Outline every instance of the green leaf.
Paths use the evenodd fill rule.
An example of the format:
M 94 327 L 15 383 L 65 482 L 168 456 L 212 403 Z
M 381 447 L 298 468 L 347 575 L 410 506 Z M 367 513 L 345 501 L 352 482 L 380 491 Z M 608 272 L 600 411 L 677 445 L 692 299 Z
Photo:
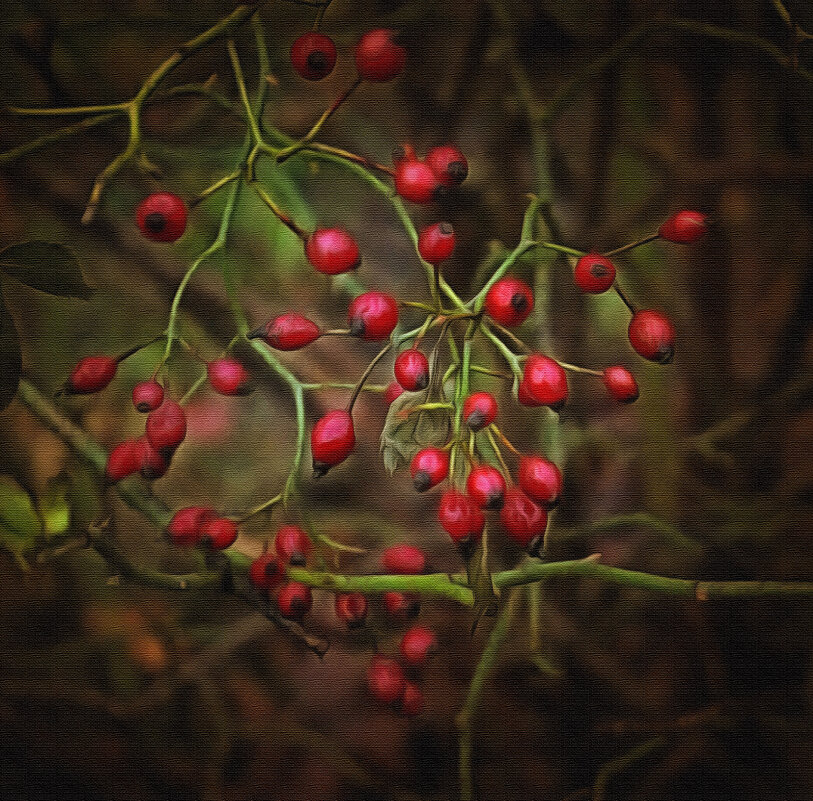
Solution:
M 70 488 L 70 482 L 63 476 L 50 481 L 45 493 L 38 498 L 38 506 L 46 538 L 66 533 L 70 527 L 71 519 L 71 510 L 67 499 L 67 495 Z
M 41 531 L 41 524 L 30 496 L 15 482 L 7 477 L 0 477 L 0 547 L 13 554 L 22 567 L 27 567 L 23 554 L 33 547 Z
M 34 289 L 54 295 L 87 299 L 94 292 L 85 282 L 78 260 L 71 250 L 60 244 L 41 241 L 32 241 L 11 246 L 0 251 L 0 269 L 7 275 Z
M 405 393 L 391 403 L 381 436 L 380 447 L 385 468 L 392 474 L 401 467 L 409 463 L 417 452 L 423 448 L 430 446 L 440 447 L 447 442 L 451 423 L 448 409 L 423 410 L 404 417 L 405 412 L 424 402 L 423 395 L 416 396 L 412 393 Z
M 22 358 L 19 340 L 13 318 L 3 302 L 2 295 L 0 295 L 0 411 L 6 408 L 11 402 L 16 394 L 22 370 Z

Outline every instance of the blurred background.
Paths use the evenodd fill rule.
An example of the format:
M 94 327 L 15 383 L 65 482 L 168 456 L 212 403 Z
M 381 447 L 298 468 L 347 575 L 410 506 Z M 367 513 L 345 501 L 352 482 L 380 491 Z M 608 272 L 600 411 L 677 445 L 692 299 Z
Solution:
M 515 273 L 537 283 L 538 309 L 521 333 L 528 342 L 582 366 L 626 363 L 638 376 L 642 398 L 632 406 L 610 405 L 597 379 L 573 376 L 570 402 L 558 419 L 503 400 L 503 428 L 522 449 L 544 449 L 563 466 L 567 490 L 549 531 L 553 558 L 600 554 L 607 564 L 686 578 L 812 580 L 813 426 L 810 334 L 813 278 L 813 46 L 782 19 L 813 32 L 813 13 L 805 2 L 584 2 L 333 0 L 322 25 L 340 50 L 337 69 L 319 85 L 300 80 L 287 59 L 292 40 L 311 26 L 316 9 L 279 0 L 261 5 L 274 76 L 265 121 L 299 137 L 354 77 L 352 45 L 370 27 L 399 27 L 410 56 L 404 76 L 388 85 L 364 85 L 324 128 L 320 139 L 388 164 L 392 148 L 409 141 L 420 152 L 450 140 L 467 154 L 471 176 L 442 206 L 410 207 L 417 224 L 451 220 L 460 244 L 444 275 L 465 298 L 479 287 L 488 265 L 517 243 L 528 192 L 550 189 L 566 244 L 604 251 L 650 233 L 678 208 L 698 208 L 714 217 L 713 231 L 695 247 L 651 244 L 618 259 L 620 279 L 637 304 L 666 309 L 678 329 L 677 357 L 668 368 L 641 363 L 626 340 L 627 311 L 616 296 L 584 297 L 574 288 L 567 264 L 538 251 L 520 262 Z M 456 717 L 492 622 L 470 636 L 471 612 L 426 600 L 420 618 L 438 631 L 442 649 L 422 678 L 427 711 L 410 721 L 373 705 L 364 688 L 370 635 L 345 633 L 335 619 L 331 595 L 317 593 L 307 628 L 333 644 L 322 661 L 245 604 L 221 594 L 172 594 L 119 582 L 96 554 L 81 549 L 60 555 L 38 546 L 0 559 L 0 799 L 455 799 L 459 797 Z M 810 604 L 800 601 L 688 603 L 585 580 L 561 580 L 522 600 L 473 722 L 473 780 L 480 799 L 809 799 L 812 794 Z M 238 119 L 200 97 L 151 102 L 144 116 L 145 153 L 165 174 L 160 181 L 128 168 L 110 185 L 93 225 L 79 224 L 94 178 L 127 143 L 123 121 L 101 125 L 1 166 L 0 244 L 43 238 L 73 247 L 97 292 L 90 301 L 52 298 L 4 280 L 3 295 L 21 333 L 25 376 L 50 396 L 82 355 L 120 352 L 163 331 L 172 295 L 186 268 L 215 235 L 224 200 L 218 195 L 195 209 L 183 240 L 169 247 L 146 242 L 134 227 L 133 209 L 144 195 L 161 187 L 190 199 L 239 163 L 244 132 Z M 234 8 L 227 2 L 54 1 L 5 4 L 0 85 L 6 104 L 74 105 L 125 100 L 173 49 Z M 437 570 L 458 570 L 461 564 L 435 520 L 437 497 L 416 495 L 403 471 L 388 477 L 377 453 L 386 404 L 372 393 L 359 402 L 355 461 L 304 487 L 291 509 L 248 525 L 237 546 L 254 556 L 283 519 L 366 551 L 358 556 L 325 552 L 329 565 L 345 572 L 376 572 L 382 547 L 403 540 L 425 547 Z M 287 387 L 268 382 L 247 398 L 224 398 L 202 389 L 189 405 L 190 435 L 154 492 L 172 507 L 204 501 L 238 513 L 277 493 L 291 460 L 295 425 Z M 349 285 L 313 273 L 296 238 L 245 192 L 225 253 L 197 274 L 184 299 L 181 332 L 208 358 L 217 357 L 236 332 L 219 269 L 226 260 L 240 280 L 239 297 L 253 326 L 293 308 L 329 327 L 343 326 Z M 357 236 L 364 258 L 359 280 L 407 299 L 429 297 L 411 245 L 386 198 L 344 168 L 297 156 L 278 169 L 263 162 L 258 177 L 303 228 L 341 223 Z M 154 527 L 111 497 L 102 502 L 85 468 L 16 400 L 0 418 L 0 478 L 4 498 L 28 490 L 67 533 L 77 534 L 113 504 L 116 533 L 134 559 L 169 570 L 189 569 Z M 107 448 L 142 429 L 128 395 L 161 356 L 155 346 L 127 361 L 108 391 L 58 407 Z M 355 380 L 378 348 L 332 338 L 283 359 L 308 381 Z M 181 65 L 169 85 L 206 81 L 231 99 L 236 91 L 222 40 Z M 60 125 L 3 113 L 0 142 L 7 151 Z M 308 393 L 308 421 L 348 399 L 346 391 Z M 389 652 L 401 631 L 376 610 L 369 626 Z M 247 77 L 254 85 L 257 67 L 250 30 L 236 36 Z M 171 364 L 178 388 L 189 387 L 200 367 L 181 354 Z M 495 537 L 493 569 L 513 566 L 520 555 Z M 552 98 L 558 105 L 547 137 L 541 117 Z M 392 363 L 384 362 L 372 380 L 389 382 Z

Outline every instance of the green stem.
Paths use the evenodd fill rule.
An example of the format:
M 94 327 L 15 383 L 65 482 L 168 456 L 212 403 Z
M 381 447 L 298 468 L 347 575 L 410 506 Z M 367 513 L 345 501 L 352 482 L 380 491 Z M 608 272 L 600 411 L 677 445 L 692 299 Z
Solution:
M 492 342 L 509 364 L 515 376 L 521 379 L 523 371 L 518 358 L 490 329 L 487 324 L 482 327 L 483 334 Z

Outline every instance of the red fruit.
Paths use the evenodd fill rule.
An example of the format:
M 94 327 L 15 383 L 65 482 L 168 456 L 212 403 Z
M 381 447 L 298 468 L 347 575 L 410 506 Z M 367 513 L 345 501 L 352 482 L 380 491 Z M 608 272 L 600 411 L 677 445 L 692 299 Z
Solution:
M 313 549 L 313 545 L 307 533 L 297 526 L 291 525 L 285 525 L 280 528 L 275 536 L 274 547 L 277 555 L 285 561 L 293 565 L 303 566 Z
M 478 431 L 494 422 L 497 416 L 498 408 L 495 398 L 489 392 L 477 392 L 467 397 L 464 403 L 463 410 L 463 418 L 468 426 L 473 431 Z
M 529 455 L 521 457 L 518 468 L 517 479 L 520 487 L 529 497 L 544 508 L 551 509 L 559 503 L 563 488 L 563 479 L 559 468 L 551 461 L 540 456 Z
M 434 632 L 427 627 L 420 625 L 414 625 L 403 635 L 400 645 L 400 651 L 404 664 L 414 667 L 422 667 L 438 648 L 437 638 Z
M 390 704 L 401 698 L 404 690 L 405 681 L 402 669 L 398 663 L 393 659 L 376 654 L 372 659 L 367 674 L 368 687 L 373 697 L 379 702 L 385 704 Z
M 419 492 L 424 492 L 440 483 L 447 477 L 449 469 L 449 452 L 436 448 L 431 447 L 420 450 L 413 458 L 410 465 L 410 471 L 415 489 Z
M 520 325 L 532 312 L 534 305 L 534 297 L 531 288 L 524 282 L 515 278 L 504 278 L 497 281 L 488 291 L 485 301 L 485 308 L 488 315 L 501 325 L 508 327 L 514 327 Z
M 223 550 L 233 545 L 237 538 L 238 534 L 238 527 L 235 521 L 225 518 L 221 518 L 213 517 L 203 522 L 201 526 L 201 542 L 207 546 L 210 550 Z
M 628 333 L 630 342 L 637 353 L 646 359 L 663 364 L 670 363 L 673 359 L 676 333 L 674 327 L 667 317 L 655 310 L 646 309 L 638 311 L 634 314 L 629 325 Z
M 633 403 L 639 396 L 639 390 L 637 382 L 631 372 L 623 366 L 616 365 L 605 368 L 602 375 L 602 380 L 608 392 L 613 399 L 622 403 Z
M 409 544 L 398 544 L 385 549 L 381 556 L 381 563 L 384 570 L 390 573 L 401 575 L 415 575 L 422 574 L 426 568 L 426 557 L 422 550 Z
M 173 242 L 180 238 L 185 230 L 187 222 L 187 210 L 183 200 L 177 195 L 167 192 L 159 192 L 150 195 L 141 202 L 136 210 L 136 218 L 137 224 L 142 234 L 149 239 L 160 242 Z
M 377 291 L 369 291 L 357 296 L 348 306 L 348 321 L 351 334 L 368 341 L 375 341 L 385 339 L 392 333 L 398 322 L 398 305 L 394 298 L 385 293 Z
M 273 348 L 284 351 L 290 351 L 299 349 L 318 339 L 321 333 L 317 325 L 307 318 L 297 313 L 286 313 L 271 320 L 265 325 L 251 332 L 247 337 L 252 338 L 262 338 Z
M 68 394 L 89 394 L 97 392 L 107 387 L 116 375 L 118 363 L 117 359 L 107 356 L 90 356 L 80 360 L 73 369 L 64 387 L 63 391 Z
M 223 357 L 212 361 L 207 364 L 207 372 L 209 383 L 215 391 L 223 395 L 232 396 L 249 394 L 253 388 L 250 374 L 240 362 L 230 357 Z
M 307 586 L 297 582 L 288 582 L 281 587 L 277 596 L 277 605 L 280 612 L 283 617 L 299 621 L 310 611 L 313 602 L 311 590 Z
M 387 387 L 384 393 L 384 399 L 387 405 L 391 405 L 394 400 L 395 400 L 403 394 L 404 390 L 402 386 L 396 381 L 392 381 Z
M 348 628 L 357 628 L 363 625 L 366 619 L 368 610 L 368 603 L 366 597 L 360 593 L 356 592 L 349 593 L 337 594 L 335 598 L 335 611 L 338 618 L 347 624 Z
M 532 555 L 537 555 L 543 543 L 544 534 L 547 526 L 547 512 L 530 498 L 520 488 L 514 487 L 506 491 L 504 504 L 500 514 L 501 521 L 511 540 Z
M 268 590 L 272 589 L 282 582 L 285 577 L 285 566 L 277 556 L 270 552 L 266 552 L 252 562 L 249 568 L 249 579 L 251 583 L 255 588 L 263 590 Z
M 162 453 L 174 451 L 184 440 L 186 433 L 186 417 L 183 409 L 176 401 L 167 400 L 157 409 L 149 413 L 146 423 L 146 436 L 152 446 Z
M 394 364 L 394 373 L 399 384 L 407 391 L 419 391 L 425 389 L 429 382 L 429 363 L 425 355 L 413 348 L 401 352 L 397 357 Z
M 485 523 L 484 515 L 471 498 L 455 489 L 449 489 L 442 495 L 438 511 L 438 519 L 441 525 L 461 551 L 467 555 L 473 552 L 474 548 L 481 538 Z
M 525 397 L 532 402 L 520 401 L 527 405 L 547 405 L 556 412 L 564 406 L 569 394 L 566 374 L 562 367 L 554 360 L 541 354 L 530 354 L 526 361 L 520 390 L 524 389 Z
M 424 705 L 424 697 L 422 692 L 418 686 L 412 682 L 406 681 L 399 704 L 399 709 L 402 714 L 410 717 L 418 715 L 423 711 Z
M 144 413 L 152 411 L 158 408 L 163 401 L 164 395 L 163 387 L 157 382 L 153 380 L 137 383 L 132 390 L 132 398 L 134 406 L 138 411 Z
M 109 454 L 105 470 L 105 481 L 109 484 L 115 483 L 137 472 L 141 469 L 142 448 L 138 440 L 127 440 L 115 446 Z
M 383 602 L 386 612 L 393 617 L 401 620 L 416 616 L 420 610 L 420 600 L 419 596 L 409 593 L 405 593 L 390 591 L 383 594 Z
M 590 253 L 581 257 L 577 262 L 574 273 L 574 280 L 577 286 L 584 292 L 594 294 L 602 293 L 611 287 L 615 279 L 616 271 L 615 267 L 609 259 L 597 253 Z
M 177 547 L 194 547 L 200 542 L 202 525 L 209 519 L 215 517 L 215 511 L 211 507 L 199 506 L 193 506 L 180 509 L 173 516 L 167 527 L 167 532 L 173 544 Z
M 427 262 L 436 266 L 450 257 L 454 250 L 456 242 L 454 230 L 451 224 L 446 222 L 440 222 L 423 229 L 419 236 L 418 248 L 420 256 Z
M 491 510 L 500 509 L 503 505 L 506 482 L 501 472 L 490 465 L 480 465 L 471 470 L 468 477 L 466 486 L 468 494 L 480 508 Z
M 140 473 L 145 480 L 151 481 L 161 477 L 165 474 L 169 466 L 169 460 L 166 458 L 150 444 L 146 437 L 141 437 L 138 441 L 140 449 Z
M 674 214 L 661 224 L 658 233 L 661 238 L 671 242 L 685 244 L 696 242 L 708 232 L 708 217 L 699 211 L 683 210 Z
M 321 33 L 315 32 L 307 32 L 296 39 L 290 49 L 290 57 L 292 65 L 298 74 L 307 80 L 316 81 L 323 79 L 331 73 L 336 63 L 337 54 L 335 45 L 331 38 Z
M 328 275 L 336 275 L 359 267 L 361 258 L 358 247 L 352 236 L 342 228 L 325 228 L 314 231 L 305 242 L 305 255 L 307 259 L 318 271 Z
M 398 162 L 395 169 L 394 182 L 397 194 L 409 201 L 420 204 L 425 204 L 433 201 L 440 184 L 432 170 L 421 161 L 410 159 L 405 159 Z
M 316 424 L 311 433 L 311 446 L 314 472 L 319 476 L 324 475 L 329 469 L 345 460 L 353 450 L 355 443 L 355 436 L 352 418 L 345 410 L 332 410 L 323 416 Z
M 405 65 L 407 52 L 405 48 L 395 43 L 394 38 L 397 32 L 387 29 L 374 29 L 364 34 L 358 42 L 354 50 L 355 61 L 359 77 L 370 82 L 386 82 L 392 80 L 402 72 Z
M 468 162 L 463 153 L 455 146 L 447 144 L 430 149 L 425 158 L 425 162 L 443 186 L 456 186 L 463 182 L 468 174 Z

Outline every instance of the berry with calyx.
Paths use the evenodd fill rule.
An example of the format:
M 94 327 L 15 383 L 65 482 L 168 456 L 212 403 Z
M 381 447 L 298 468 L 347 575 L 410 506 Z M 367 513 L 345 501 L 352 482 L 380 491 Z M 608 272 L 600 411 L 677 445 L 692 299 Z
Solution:
M 193 506 L 180 509 L 176 511 L 168 525 L 166 530 L 173 544 L 177 547 L 193 547 L 199 544 L 201 537 L 201 528 L 206 521 L 216 516 L 215 509 L 205 506 Z
M 404 687 L 398 706 L 400 713 L 411 718 L 418 715 L 423 711 L 424 705 L 424 697 L 422 691 L 414 682 L 406 681 Z
M 547 525 L 547 512 L 530 498 L 519 487 L 512 487 L 506 491 L 504 504 L 500 514 L 501 522 L 508 533 L 510 539 L 533 556 L 538 555 L 544 540 L 544 535 Z
M 457 147 L 447 144 L 430 149 L 425 158 L 425 162 L 432 171 L 440 183 L 445 186 L 456 186 L 462 183 L 468 175 L 468 162 L 464 155 Z
M 397 382 L 407 391 L 420 391 L 426 388 L 429 382 L 429 362 L 425 355 L 414 347 L 400 353 L 397 357 L 394 364 L 394 371 Z
M 140 471 L 142 459 L 142 448 L 139 440 L 127 440 L 115 446 L 109 454 L 105 470 L 105 482 L 110 485 Z
M 395 42 L 396 31 L 385 29 L 374 29 L 363 34 L 355 47 L 354 56 L 359 77 L 370 82 L 387 82 L 400 75 L 405 65 L 407 53 L 406 49 Z
M 358 592 L 353 592 L 349 593 L 336 594 L 334 606 L 337 617 L 345 623 L 351 629 L 358 628 L 364 625 L 368 611 L 368 603 L 366 597 L 362 594 Z
M 311 433 L 311 447 L 314 473 L 321 477 L 332 467 L 344 461 L 352 451 L 355 445 L 355 434 L 352 418 L 349 413 L 344 410 L 332 410 L 325 414 L 316 424 Z
M 419 492 L 424 492 L 442 482 L 448 476 L 450 456 L 448 452 L 439 448 L 429 447 L 418 451 L 413 458 L 410 465 L 410 471 L 415 489 Z
M 381 563 L 384 570 L 390 573 L 401 575 L 420 575 L 426 570 L 426 557 L 423 551 L 415 546 L 407 544 L 396 544 L 385 549 L 381 556 Z
M 248 334 L 248 338 L 261 338 L 269 345 L 277 350 L 286 351 L 296 350 L 306 346 L 318 339 L 321 334 L 319 327 L 309 319 L 297 313 L 286 313 L 271 320 Z
M 420 232 L 418 246 L 420 256 L 427 262 L 436 266 L 450 257 L 454 250 L 456 242 L 454 230 L 451 224 L 447 222 L 440 222 L 425 228 Z
M 394 179 L 395 188 L 398 195 L 409 201 L 420 204 L 425 204 L 433 201 L 440 186 L 439 182 L 432 170 L 424 163 L 416 159 L 409 159 L 405 158 L 396 164 Z
M 496 418 L 498 411 L 497 403 L 493 395 L 487 392 L 477 392 L 468 396 L 465 401 L 463 407 L 463 418 L 469 428 L 473 431 L 478 431 L 493 423 Z
M 310 588 L 298 582 L 291 581 L 284 584 L 280 589 L 276 599 L 278 608 L 282 616 L 289 619 L 300 621 L 311 610 L 313 600 Z
M 696 242 L 708 232 L 708 217 L 703 213 L 692 210 L 683 210 L 676 213 L 663 222 L 659 228 L 658 234 L 661 238 L 674 243 L 687 244 Z
M 534 302 L 534 296 L 532 290 L 525 282 L 518 279 L 509 277 L 498 280 L 488 291 L 485 301 L 485 309 L 488 315 L 498 323 L 507 327 L 514 327 L 519 325 L 533 312 Z
M 156 380 L 150 380 L 141 382 L 135 385 L 132 392 L 132 398 L 134 407 L 140 412 L 144 413 L 152 411 L 158 408 L 163 401 L 164 395 L 163 387 Z
M 80 360 L 73 369 L 63 388 L 63 392 L 67 394 L 89 394 L 97 392 L 107 387 L 116 375 L 118 364 L 117 358 L 104 355 L 86 357 Z
M 183 409 L 176 401 L 166 400 L 159 408 L 149 413 L 146 422 L 146 436 L 152 446 L 162 453 L 172 453 L 183 441 L 186 435 L 187 426 L 186 421 L 186 416 Z
M 403 394 L 404 390 L 402 386 L 397 381 L 393 381 L 387 386 L 383 396 L 385 401 L 388 406 L 392 404 L 395 400 Z
M 555 463 L 538 455 L 523 455 L 519 462 L 517 478 L 520 487 L 531 499 L 546 509 L 552 509 L 559 503 L 563 488 L 563 480 L 561 472 Z
M 392 333 L 398 322 L 398 305 L 394 298 L 385 293 L 373 290 L 363 293 L 350 302 L 348 309 L 348 323 L 352 335 L 357 336 L 367 341 L 374 341 L 386 339 Z
M 230 396 L 246 395 L 253 390 L 251 375 L 240 362 L 231 357 L 222 357 L 207 363 L 207 374 L 209 382 L 213 389 L 220 394 Z
M 519 388 L 520 392 L 519 399 L 523 405 L 532 406 L 545 405 L 558 412 L 564 405 L 569 393 L 567 379 L 564 369 L 555 360 L 540 354 L 532 354 L 527 357 L 524 369 L 523 377 Z
M 299 36 L 294 42 L 290 50 L 290 57 L 292 65 L 298 74 L 307 80 L 316 81 L 323 79 L 331 73 L 336 63 L 337 53 L 335 45 L 331 38 L 321 33 L 312 31 Z
M 610 288 L 615 280 L 616 272 L 614 264 L 607 258 L 597 253 L 589 253 L 578 259 L 574 272 L 574 280 L 577 286 L 584 292 L 594 294 L 599 294 Z
M 648 308 L 635 313 L 630 322 L 628 332 L 630 343 L 637 353 L 646 359 L 663 364 L 671 362 L 674 356 L 675 340 L 676 336 L 674 327 L 669 319 L 660 312 Z
M 383 594 L 382 599 L 385 610 L 392 617 L 402 621 L 416 616 L 420 610 L 420 596 L 410 593 L 405 593 L 393 591 L 388 591 Z
M 426 664 L 429 658 L 436 652 L 438 644 L 436 634 L 429 628 L 422 625 L 415 625 L 405 632 L 401 640 L 399 648 L 404 664 L 414 667 L 420 667 Z
M 304 566 L 313 549 L 313 544 L 307 533 L 297 526 L 293 525 L 284 525 L 278 531 L 275 537 L 274 546 L 277 555 L 285 561 L 296 566 Z
M 449 489 L 442 495 L 438 510 L 438 519 L 442 527 L 465 556 L 469 556 L 480 541 L 485 524 L 485 517 L 480 509 L 471 498 L 455 489 Z
M 238 534 L 238 527 L 235 521 L 225 518 L 214 517 L 207 520 L 201 525 L 201 543 L 212 550 L 223 550 L 233 545 L 237 538 Z
M 615 400 L 622 403 L 633 403 L 639 396 L 639 388 L 635 378 L 627 368 L 619 365 L 616 365 L 605 368 L 602 374 L 602 380 L 610 396 Z
M 251 583 L 255 588 L 263 590 L 271 590 L 281 583 L 285 577 L 285 567 L 282 561 L 274 554 L 270 552 L 266 552 L 252 562 L 249 568 L 249 579 Z
M 180 238 L 186 229 L 187 221 L 187 210 L 184 201 L 177 195 L 167 192 L 158 192 L 150 195 L 139 204 L 136 210 L 136 221 L 141 232 L 146 238 L 160 242 L 173 242 Z
M 140 473 L 145 480 L 150 481 L 160 478 L 165 474 L 169 466 L 169 460 L 162 455 L 158 450 L 154 448 L 146 437 L 141 437 L 138 441 L 141 453 L 140 458 Z
M 370 692 L 377 701 L 384 704 L 390 704 L 398 700 L 403 695 L 405 680 L 402 668 L 394 659 L 377 654 L 373 656 L 367 674 L 367 681 Z
M 466 487 L 468 495 L 472 498 L 477 505 L 484 509 L 491 510 L 500 509 L 503 505 L 506 488 L 506 482 L 501 472 L 490 465 L 479 465 L 471 470 L 467 479 Z
M 325 228 L 314 231 L 305 241 L 305 256 L 312 266 L 318 271 L 328 275 L 336 275 L 359 267 L 361 259 L 358 246 L 353 237 L 346 230 L 339 228 Z

